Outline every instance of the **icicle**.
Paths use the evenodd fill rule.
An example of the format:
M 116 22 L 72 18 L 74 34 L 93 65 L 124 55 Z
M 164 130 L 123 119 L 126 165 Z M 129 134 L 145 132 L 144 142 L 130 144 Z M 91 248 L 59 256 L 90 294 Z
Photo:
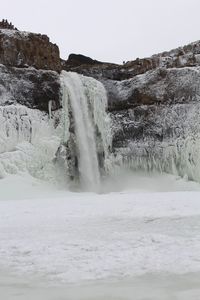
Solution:
M 48 103 L 49 119 L 53 118 L 52 117 L 52 101 L 51 99 Z

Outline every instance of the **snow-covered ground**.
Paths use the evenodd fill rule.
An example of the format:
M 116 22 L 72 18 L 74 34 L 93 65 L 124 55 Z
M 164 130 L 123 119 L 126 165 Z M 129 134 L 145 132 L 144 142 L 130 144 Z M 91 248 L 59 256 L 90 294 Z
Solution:
M 12 176 L 0 180 L 0 294 L 7 300 L 39 299 L 43 300 L 58 299 L 133 299 L 134 292 L 134 300 L 178 299 L 183 300 L 198 300 L 200 296 L 200 186 L 168 175 L 159 175 L 149 176 L 142 174 L 127 179 L 127 185 L 121 183 L 121 191 L 104 194 L 84 193 L 74 193 L 66 191 L 58 190 L 30 177 Z

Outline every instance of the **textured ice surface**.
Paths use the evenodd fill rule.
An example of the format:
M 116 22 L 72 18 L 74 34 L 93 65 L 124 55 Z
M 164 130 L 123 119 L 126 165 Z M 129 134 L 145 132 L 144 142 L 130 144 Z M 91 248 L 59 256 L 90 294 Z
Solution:
M 49 119 L 48 115 L 38 110 L 29 109 L 21 105 L 0 106 L 0 128 L 1 126 L 0 135 L 0 177 L 4 177 L 7 174 L 16 174 L 20 172 L 28 172 L 32 175 L 38 177 L 46 177 L 50 176 L 49 171 L 45 170 L 50 163 L 51 165 L 60 142 L 59 135 L 59 130 L 55 130 L 53 124 Z
M 51 190 L 45 195 L 44 188 L 39 183 L 28 178 L 17 180 L 17 185 L 13 185 L 12 178 L 7 177 L 0 182 L 0 229 L 0 265 L 5 268 L 10 269 L 21 274 L 38 274 L 54 281 L 73 282 L 78 283 L 89 280 L 130 277 L 148 273 L 170 272 L 176 274 L 182 274 L 190 272 L 200 272 L 199 256 L 200 246 L 200 236 L 199 232 L 200 218 L 199 186 L 166 176 L 149 177 L 144 176 L 139 179 L 133 178 L 132 185 L 132 191 L 99 195 L 91 193 L 73 193 Z M 19 201 L 17 190 L 25 190 Z M 169 192 L 163 192 L 155 193 L 158 189 Z M 134 192 L 134 188 L 137 191 L 140 184 L 140 192 Z M 13 186 L 12 192 L 6 187 Z M 186 192 L 191 189 L 197 190 Z
M 200 181 L 200 166 L 199 162 L 200 136 L 200 103 L 192 103 L 188 104 L 184 104 L 151 106 L 144 106 L 140 107 L 140 117 L 132 111 L 128 111 L 125 116 L 119 113 L 116 119 L 118 119 L 118 125 L 121 130 L 130 132 L 130 138 L 126 139 L 126 143 L 125 147 L 119 147 L 116 151 L 120 166 L 121 165 L 127 164 L 130 168 L 148 170 L 157 170 L 161 172 L 167 172 L 184 177 L 185 176 L 193 180 Z M 134 131 L 136 133 L 138 128 L 139 134 L 134 136 Z

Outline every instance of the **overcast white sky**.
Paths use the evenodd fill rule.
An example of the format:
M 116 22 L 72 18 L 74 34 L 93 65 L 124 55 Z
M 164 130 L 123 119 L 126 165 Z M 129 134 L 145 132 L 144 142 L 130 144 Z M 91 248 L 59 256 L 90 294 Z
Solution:
M 21 30 L 45 33 L 49 36 L 52 42 L 56 43 L 60 47 L 61 57 L 66 59 L 70 53 L 80 53 L 99 60 L 122 63 L 122 61 L 132 60 L 138 57 L 142 58 L 165 50 L 169 50 L 196 40 L 200 39 L 200 0 L 107 0 L 5 0 L 0 0 L 0 18 L 6 18 Z

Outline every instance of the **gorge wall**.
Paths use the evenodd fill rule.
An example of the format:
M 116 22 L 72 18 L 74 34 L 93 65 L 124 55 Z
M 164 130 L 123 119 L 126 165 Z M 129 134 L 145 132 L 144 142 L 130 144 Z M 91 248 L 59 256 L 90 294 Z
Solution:
M 74 71 L 87 76 L 91 76 L 101 81 L 106 88 L 108 96 L 108 107 L 113 123 L 113 151 L 118 158 L 120 164 L 126 164 L 133 169 L 155 170 L 167 172 L 187 177 L 194 180 L 200 181 L 199 147 L 200 119 L 200 59 L 200 42 L 198 41 L 188 45 L 144 59 L 138 59 L 119 65 L 82 60 L 80 55 L 71 55 L 64 65 L 65 69 Z
M 14 131 L 18 131 L 20 126 L 25 126 L 29 141 L 34 130 L 33 119 L 37 110 L 43 125 L 49 121 L 49 113 L 53 128 L 53 135 L 57 135 L 54 130 L 60 131 L 59 127 L 62 122 L 62 88 L 59 74 L 62 70 L 74 72 L 97 79 L 103 84 L 107 92 L 108 102 L 107 111 L 111 119 L 112 141 L 110 151 L 116 164 L 126 164 L 132 168 L 139 169 L 164 171 L 176 174 L 200 181 L 199 145 L 200 127 L 200 41 L 182 47 L 147 58 L 127 62 L 122 65 L 100 62 L 84 56 L 71 54 L 67 61 L 60 59 L 58 47 L 50 42 L 47 36 L 39 34 L 29 33 L 20 31 L 15 28 L 6 28 L 0 22 L 0 119 L 2 124 L 9 123 L 9 118 L 20 114 L 20 125 L 15 122 L 10 132 L 5 125 L 3 137 L 4 147 L 0 145 L 0 153 L 6 153 L 5 141 L 10 139 Z M 22 112 L 22 106 L 35 112 Z M 27 127 L 25 125 L 24 116 L 29 119 Z M 59 146 L 59 142 L 55 142 L 55 153 Z M 17 146 L 17 142 L 9 150 Z M 72 125 L 69 130 L 74 131 Z

